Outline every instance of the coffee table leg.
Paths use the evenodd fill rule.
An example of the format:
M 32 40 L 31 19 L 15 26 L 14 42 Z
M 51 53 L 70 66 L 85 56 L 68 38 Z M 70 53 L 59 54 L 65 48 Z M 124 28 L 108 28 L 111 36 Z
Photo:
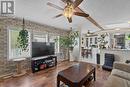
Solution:
M 60 87 L 60 81 L 57 76 L 57 87 Z
M 95 68 L 93 73 L 94 79 L 95 82 L 96 80 L 96 70 Z

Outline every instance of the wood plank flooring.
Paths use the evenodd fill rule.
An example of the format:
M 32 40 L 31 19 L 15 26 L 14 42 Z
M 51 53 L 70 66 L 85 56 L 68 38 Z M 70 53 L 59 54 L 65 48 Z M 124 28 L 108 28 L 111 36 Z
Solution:
M 58 72 L 67 68 L 77 63 L 78 62 L 71 62 L 65 61 L 60 63 L 56 66 L 58 67 L 55 67 L 41 71 L 34 74 L 32 73 L 30 73 L 24 76 L 20 77 L 7 79 L 1 82 L 0 83 L 0 87 L 56 87 L 56 80 L 57 74 Z M 107 79 L 110 74 L 110 72 L 102 70 L 101 68 L 97 67 L 96 70 L 96 81 L 91 83 L 89 87 L 103 87 L 103 84 Z

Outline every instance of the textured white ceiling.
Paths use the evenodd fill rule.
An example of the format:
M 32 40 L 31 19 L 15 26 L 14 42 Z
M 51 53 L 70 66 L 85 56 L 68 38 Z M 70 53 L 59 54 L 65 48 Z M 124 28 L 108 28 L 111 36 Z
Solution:
M 73 22 L 71 26 L 67 21 L 68 20 L 64 17 L 62 17 L 55 19 L 53 19 L 54 16 L 60 13 L 62 13 L 62 11 L 56 9 L 48 6 L 46 4 L 47 2 L 51 2 L 59 6 L 63 7 L 64 5 L 64 3 L 60 0 L 15 0 L 15 5 L 16 7 L 15 12 L 17 17 L 23 17 L 28 20 L 34 21 L 43 24 L 45 24 L 56 27 L 68 30 L 69 28 L 70 30 L 70 26 L 74 27 L 72 28 L 77 28 L 80 26 L 81 29 L 82 27 L 82 32 L 86 32 L 88 30 L 95 31 L 100 30 L 84 18 L 75 16 L 73 16 Z M 80 6 L 85 12 L 90 14 L 90 16 L 94 18 L 101 26 L 106 27 L 106 25 L 116 24 L 127 23 L 129 20 L 130 22 L 130 0 L 84 0 Z

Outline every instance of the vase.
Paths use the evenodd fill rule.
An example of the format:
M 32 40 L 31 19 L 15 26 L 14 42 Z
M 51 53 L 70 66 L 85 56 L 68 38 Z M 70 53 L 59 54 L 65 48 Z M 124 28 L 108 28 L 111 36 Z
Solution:
M 69 50 L 69 61 L 74 61 L 73 52 L 72 50 Z

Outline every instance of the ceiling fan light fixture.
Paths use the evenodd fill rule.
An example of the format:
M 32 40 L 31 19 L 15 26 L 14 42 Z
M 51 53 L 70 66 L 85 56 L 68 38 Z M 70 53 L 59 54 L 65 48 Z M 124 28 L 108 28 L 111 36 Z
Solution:
M 86 34 L 86 36 L 90 36 L 91 34 L 89 30 L 88 31 Z
M 73 14 L 74 9 L 72 4 L 70 3 L 68 3 L 64 10 L 64 16 L 68 18 L 71 18 Z
M 86 36 L 90 36 L 91 35 L 87 33 Z

